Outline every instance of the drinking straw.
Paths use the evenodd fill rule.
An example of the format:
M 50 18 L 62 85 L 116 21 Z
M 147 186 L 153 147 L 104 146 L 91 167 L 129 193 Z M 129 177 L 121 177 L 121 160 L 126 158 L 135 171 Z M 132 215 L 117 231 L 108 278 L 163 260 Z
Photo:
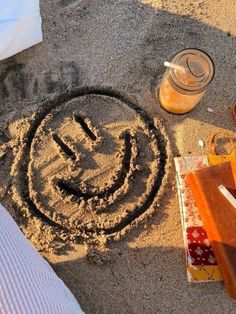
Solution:
M 177 70 L 179 70 L 185 72 L 188 70 L 184 67 L 179 65 L 177 65 L 177 64 L 166 61 L 164 62 L 164 66 L 176 69 Z
M 233 196 L 225 187 L 226 186 L 220 185 L 218 187 L 219 190 L 224 196 L 231 204 L 235 209 L 236 207 L 236 200 Z

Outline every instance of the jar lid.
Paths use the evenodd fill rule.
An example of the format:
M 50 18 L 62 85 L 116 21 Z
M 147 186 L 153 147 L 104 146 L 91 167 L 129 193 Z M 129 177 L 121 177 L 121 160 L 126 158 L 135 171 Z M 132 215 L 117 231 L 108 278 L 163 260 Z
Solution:
M 214 76 L 215 70 L 214 64 L 212 60 L 209 55 L 202 51 L 197 49 L 186 49 L 179 52 L 174 58 L 172 62 L 185 68 L 185 71 L 180 70 L 171 68 L 170 71 L 170 82 L 178 91 L 182 92 L 184 91 L 188 93 L 195 94 L 199 93 L 205 90 L 212 80 Z

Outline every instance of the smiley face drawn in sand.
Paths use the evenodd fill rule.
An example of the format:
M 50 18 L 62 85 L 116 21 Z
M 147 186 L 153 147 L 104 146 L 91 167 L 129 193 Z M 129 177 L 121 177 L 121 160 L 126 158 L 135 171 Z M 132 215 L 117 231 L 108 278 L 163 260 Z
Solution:
M 164 176 L 166 160 L 165 144 L 161 134 L 144 113 L 117 98 L 106 95 L 88 94 L 64 102 L 41 115 L 36 124 L 34 133 L 30 133 L 29 148 L 29 163 L 27 168 L 28 204 L 50 223 L 57 225 L 77 233 L 103 233 L 109 235 L 124 229 L 148 210 L 155 205 L 155 200 Z

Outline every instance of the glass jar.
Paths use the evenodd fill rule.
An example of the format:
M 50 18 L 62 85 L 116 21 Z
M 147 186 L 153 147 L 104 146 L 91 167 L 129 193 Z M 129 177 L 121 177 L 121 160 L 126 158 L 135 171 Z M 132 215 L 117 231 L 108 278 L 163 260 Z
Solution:
M 197 105 L 204 95 L 207 87 L 214 77 L 214 64 L 209 55 L 202 51 L 197 49 L 186 49 L 179 52 L 170 63 L 180 66 L 179 68 L 168 67 L 165 72 L 162 80 L 159 92 L 159 98 L 161 106 L 168 112 L 176 114 L 181 114 L 189 112 Z M 181 67 L 185 69 L 184 71 L 180 69 Z

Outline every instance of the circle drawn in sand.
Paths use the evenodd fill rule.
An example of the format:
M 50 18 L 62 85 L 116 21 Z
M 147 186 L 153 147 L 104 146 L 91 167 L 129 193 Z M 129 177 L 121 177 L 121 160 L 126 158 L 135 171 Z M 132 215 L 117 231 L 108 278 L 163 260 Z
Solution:
M 52 225 L 66 229 L 78 234 L 87 233 L 96 233 L 113 234 L 125 228 L 149 209 L 154 206 L 165 172 L 166 159 L 165 140 L 161 133 L 143 111 L 136 106 L 110 95 L 92 94 L 79 95 L 80 96 L 53 106 L 45 112 L 40 112 L 39 116 L 35 118 L 35 123 L 28 135 L 27 139 L 29 159 L 26 180 L 28 192 L 24 194 L 31 211 Z

